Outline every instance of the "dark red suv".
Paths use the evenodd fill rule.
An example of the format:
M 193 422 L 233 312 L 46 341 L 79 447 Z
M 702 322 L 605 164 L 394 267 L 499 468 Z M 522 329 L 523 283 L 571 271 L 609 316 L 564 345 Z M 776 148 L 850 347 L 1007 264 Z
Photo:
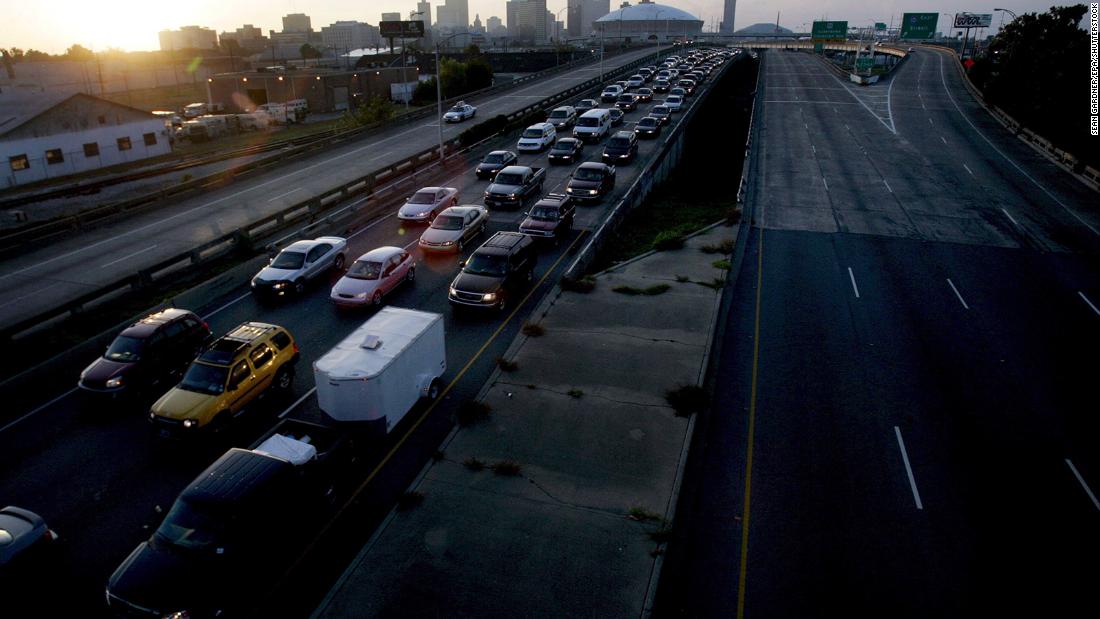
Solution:
M 208 325 L 194 313 L 183 309 L 169 308 L 147 316 L 124 330 L 117 336 L 102 356 L 89 365 L 81 374 L 78 385 L 84 393 L 109 399 L 119 399 L 125 396 L 159 396 L 175 384 L 182 372 L 212 338 Z

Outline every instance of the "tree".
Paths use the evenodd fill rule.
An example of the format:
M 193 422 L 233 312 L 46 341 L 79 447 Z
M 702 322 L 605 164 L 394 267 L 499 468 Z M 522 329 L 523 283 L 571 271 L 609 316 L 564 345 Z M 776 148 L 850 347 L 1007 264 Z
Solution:
M 309 43 L 302 44 L 299 49 L 300 54 L 303 59 L 317 59 L 323 56 L 322 52 Z
M 13 61 L 17 62 L 23 58 L 25 53 L 21 48 L 13 47 L 11 49 L 5 50 L 7 54 Z
M 1080 157 L 1090 157 L 1095 161 L 1100 158 L 1095 146 L 1089 147 L 1083 139 L 1088 135 L 1089 41 L 1087 33 L 1077 26 L 1088 9 L 1083 3 L 1073 6 L 1053 7 L 1046 13 L 1027 13 L 1010 22 L 992 41 L 985 55 L 977 59 L 969 74 L 989 102 L 1003 109 L 1023 124 Z
M 473 58 L 477 57 L 481 55 L 481 51 L 479 46 L 475 44 L 469 44 L 464 50 L 464 55 L 468 58 Z
M 466 81 L 467 91 L 474 91 L 490 87 L 493 81 L 493 71 L 489 62 L 484 57 L 477 57 L 466 62 Z
M 75 44 L 66 49 L 65 57 L 69 60 L 80 61 L 90 60 L 94 58 L 94 53 L 90 50 L 79 44 Z
M 387 121 L 393 118 L 396 112 L 392 102 L 380 96 L 376 95 L 353 111 L 347 112 L 343 118 L 343 123 L 349 127 L 365 126 Z
M 50 60 L 52 57 L 47 53 L 43 52 L 33 49 L 28 49 L 24 54 L 23 58 L 28 61 L 39 61 Z
M 441 58 L 439 71 L 442 87 L 442 94 L 443 98 L 447 99 L 461 95 L 469 91 L 466 87 L 466 67 L 465 63 L 446 58 Z

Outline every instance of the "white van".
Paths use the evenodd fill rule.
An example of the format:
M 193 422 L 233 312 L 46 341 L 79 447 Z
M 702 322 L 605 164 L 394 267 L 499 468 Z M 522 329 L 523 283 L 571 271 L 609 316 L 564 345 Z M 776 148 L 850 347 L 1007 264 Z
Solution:
M 598 141 L 604 137 L 609 133 L 611 126 L 611 119 L 610 110 L 603 108 L 596 108 L 587 111 L 578 118 L 573 130 L 573 137 L 588 141 Z

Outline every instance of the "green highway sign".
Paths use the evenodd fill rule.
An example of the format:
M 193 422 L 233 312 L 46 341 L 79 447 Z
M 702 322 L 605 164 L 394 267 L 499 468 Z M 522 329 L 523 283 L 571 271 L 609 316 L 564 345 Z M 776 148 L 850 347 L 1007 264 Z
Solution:
M 814 21 L 811 34 L 813 42 L 842 42 L 847 39 L 848 21 Z
M 902 21 L 901 30 L 899 38 L 903 40 L 921 40 L 933 38 L 937 27 L 938 13 L 904 13 Z
M 815 43 L 814 46 L 814 51 L 820 53 L 824 51 L 824 44 L 822 43 Z
M 875 25 L 875 30 L 878 31 L 882 31 L 887 30 L 887 24 L 882 22 L 876 22 Z
M 861 57 L 856 60 L 856 69 L 870 69 L 874 63 L 874 59 L 871 57 Z

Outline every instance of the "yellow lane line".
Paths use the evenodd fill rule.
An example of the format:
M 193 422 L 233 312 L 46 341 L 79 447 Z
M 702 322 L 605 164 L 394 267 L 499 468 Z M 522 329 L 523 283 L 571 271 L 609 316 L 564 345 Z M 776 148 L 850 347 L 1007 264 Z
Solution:
M 744 619 L 744 611 L 749 534 L 751 485 L 757 390 L 760 332 L 761 302 L 763 284 L 762 277 L 763 253 L 763 227 L 760 227 L 758 249 L 757 290 L 755 302 L 754 337 L 748 429 L 748 442 L 746 459 L 745 484 L 742 518 L 742 532 L 736 619 Z

